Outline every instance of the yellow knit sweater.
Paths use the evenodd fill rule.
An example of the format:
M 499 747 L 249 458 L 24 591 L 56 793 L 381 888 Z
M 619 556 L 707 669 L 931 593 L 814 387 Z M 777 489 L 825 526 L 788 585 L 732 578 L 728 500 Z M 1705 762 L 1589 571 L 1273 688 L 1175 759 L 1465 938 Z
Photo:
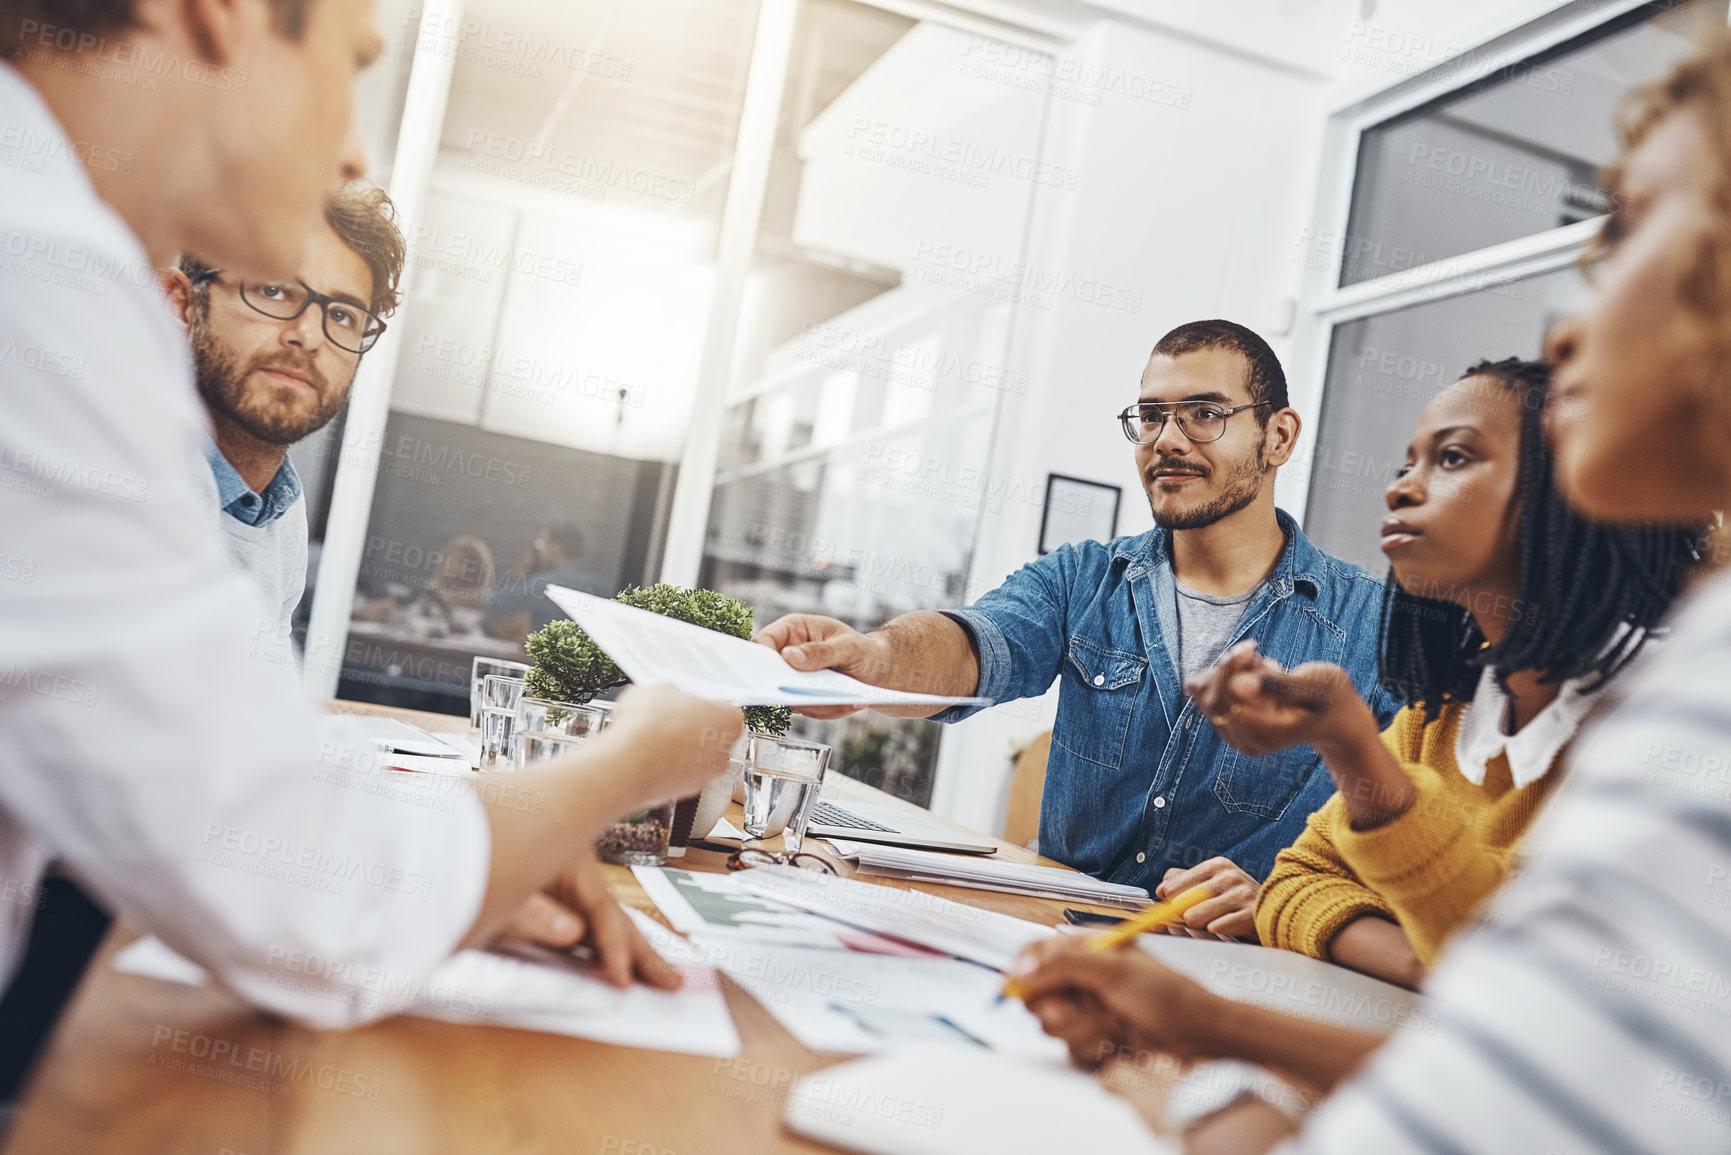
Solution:
M 1434 722 L 1425 725 L 1422 706 L 1403 708 L 1381 737 L 1418 789 L 1418 797 L 1406 812 L 1381 827 L 1354 831 L 1339 792 L 1311 816 L 1296 843 L 1280 853 L 1260 892 L 1255 917 L 1262 943 L 1326 959 L 1330 941 L 1345 924 L 1368 913 L 1390 918 L 1402 926 L 1421 961 L 1429 967 L 1447 939 L 1503 881 L 1513 849 L 1561 775 L 1553 768 L 1523 789 L 1515 789 L 1505 753 L 1490 760 L 1482 787 L 1461 775 L 1454 755 L 1457 729 L 1467 703 L 1449 703 Z

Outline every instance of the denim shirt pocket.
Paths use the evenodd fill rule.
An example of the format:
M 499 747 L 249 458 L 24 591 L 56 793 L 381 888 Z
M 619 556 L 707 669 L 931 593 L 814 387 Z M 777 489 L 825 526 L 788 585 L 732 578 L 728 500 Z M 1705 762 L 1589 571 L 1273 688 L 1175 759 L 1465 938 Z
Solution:
M 1319 767 L 1319 756 L 1313 748 L 1307 745 L 1287 749 L 1265 756 L 1250 756 L 1227 746 L 1214 789 L 1217 800 L 1228 812 L 1248 814 L 1271 820 L 1280 819 Z
M 1316 772 L 1327 773 L 1315 749 L 1306 744 L 1259 757 L 1245 754 L 1223 744 L 1223 756 L 1214 785 L 1215 796 L 1225 810 L 1272 820 L 1280 819 Z M 1258 641 L 1261 653 L 1287 669 L 1311 661 L 1341 662 L 1345 654 L 1345 631 L 1312 609 L 1288 607 L 1283 617 Z
M 1113 769 L 1120 767 L 1134 708 L 1139 696 L 1148 663 L 1141 655 L 1098 646 L 1075 635 L 1068 640 L 1054 741 L 1074 757 Z

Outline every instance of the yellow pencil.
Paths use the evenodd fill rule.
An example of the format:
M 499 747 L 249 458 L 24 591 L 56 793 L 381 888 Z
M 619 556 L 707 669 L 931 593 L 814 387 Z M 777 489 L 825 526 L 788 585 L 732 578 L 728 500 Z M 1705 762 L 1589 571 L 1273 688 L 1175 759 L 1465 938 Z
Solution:
M 1188 910 L 1212 897 L 1212 893 L 1206 886 L 1194 886 L 1168 902 L 1154 904 L 1137 916 L 1118 924 L 1108 931 L 1088 939 L 1084 949 L 1091 954 L 1115 949 L 1141 935 L 1178 921 Z M 1020 984 L 1013 978 L 1004 984 L 1000 998 L 1023 998 L 1025 994 Z

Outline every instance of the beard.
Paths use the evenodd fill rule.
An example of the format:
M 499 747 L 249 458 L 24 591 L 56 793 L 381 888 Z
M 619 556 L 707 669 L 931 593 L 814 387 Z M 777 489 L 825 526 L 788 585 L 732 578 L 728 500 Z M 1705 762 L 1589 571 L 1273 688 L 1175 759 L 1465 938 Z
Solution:
M 1174 511 L 1161 511 L 1151 484 L 1146 490 L 1154 520 L 1164 530 L 1192 530 L 1205 528 L 1247 507 L 1259 496 L 1267 469 L 1264 447 L 1258 442 L 1254 460 L 1242 459 L 1233 467 L 1222 492 L 1204 504 Z M 1152 468 L 1158 470 L 1162 463 L 1157 462 Z
M 336 387 L 312 364 L 312 358 L 286 349 L 255 355 L 243 367 L 234 353 L 217 338 L 203 318 L 195 318 L 189 329 L 197 389 L 212 414 L 262 442 L 273 445 L 290 446 L 325 427 L 344 408 L 352 378 Z M 286 405 L 261 392 L 248 392 L 247 382 L 259 371 L 275 368 L 304 375 L 316 391 L 317 403 L 309 413 L 303 406 Z

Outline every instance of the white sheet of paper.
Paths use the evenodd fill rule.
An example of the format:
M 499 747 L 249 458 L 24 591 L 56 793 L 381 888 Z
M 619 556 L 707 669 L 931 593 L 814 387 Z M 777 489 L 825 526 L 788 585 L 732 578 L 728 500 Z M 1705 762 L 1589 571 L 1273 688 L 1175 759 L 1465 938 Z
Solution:
M 732 886 L 727 875 L 684 871 L 672 867 L 632 867 L 639 884 L 675 930 L 688 935 L 704 935 L 706 943 L 739 940 L 755 943 L 792 945 L 831 950 L 912 955 L 925 953 L 881 936 Z M 713 959 L 700 955 L 695 961 L 717 966 Z
M 714 1057 L 732 1057 L 740 1052 L 740 1042 L 713 969 L 689 964 L 689 946 L 637 911 L 627 911 L 654 947 L 681 970 L 686 983 L 679 991 L 665 992 L 637 984 L 622 991 L 576 967 L 544 964 L 485 951 L 467 950 L 454 955 L 433 972 L 426 985 L 439 999 L 424 999 L 406 1013 L 443 1021 L 536 1030 L 620 1045 Z M 194 986 L 207 981 L 207 973 L 154 938 L 145 938 L 124 949 L 115 959 L 115 970 Z
M 873 1054 L 937 1041 L 971 1049 L 983 1044 L 995 1050 L 1047 1058 L 1067 1055 L 1064 1043 L 1045 1034 L 1034 1017 L 1019 1000 L 998 1000 L 1003 976 L 986 967 L 948 958 L 902 958 L 700 937 L 706 957 L 758 1000 L 792 1035 L 815 1052 L 838 1054 Z
M 724 817 L 718 819 L 713 829 L 706 836 L 711 839 L 721 839 L 741 841 L 745 838 L 744 832 L 733 826 L 733 824 Z
M 888 935 L 998 970 L 1006 969 L 1025 946 L 1056 933 L 1051 928 L 913 889 L 901 890 L 788 866 L 768 865 L 745 870 L 725 879 L 724 884 L 854 926 Z
M 1048 1155 L 1053 1152 L 1108 1152 L 1112 1155 L 1177 1155 L 1179 1147 L 1150 1131 L 1128 1100 L 1109 1091 L 1097 1079 L 1072 1068 L 1066 1060 L 1033 1060 L 977 1048 L 965 1050 L 932 1047 L 852 1061 L 798 1079 L 784 1107 L 784 1123 L 791 1131 L 867 1155 Z
M 577 623 L 635 683 L 668 683 L 697 696 L 738 705 L 920 705 L 991 704 L 987 699 L 951 697 L 893 691 L 869 685 L 832 670 L 799 672 L 768 647 L 557 585 L 546 586 L 547 596 Z
M 1434 1031 L 1437 1017 L 1421 994 L 1307 956 L 1238 942 L 1213 942 L 1163 935 L 1142 935 L 1138 944 L 1155 958 L 1225 998 L 1254 1003 L 1300 1018 L 1381 1034 L 1400 1029 Z

